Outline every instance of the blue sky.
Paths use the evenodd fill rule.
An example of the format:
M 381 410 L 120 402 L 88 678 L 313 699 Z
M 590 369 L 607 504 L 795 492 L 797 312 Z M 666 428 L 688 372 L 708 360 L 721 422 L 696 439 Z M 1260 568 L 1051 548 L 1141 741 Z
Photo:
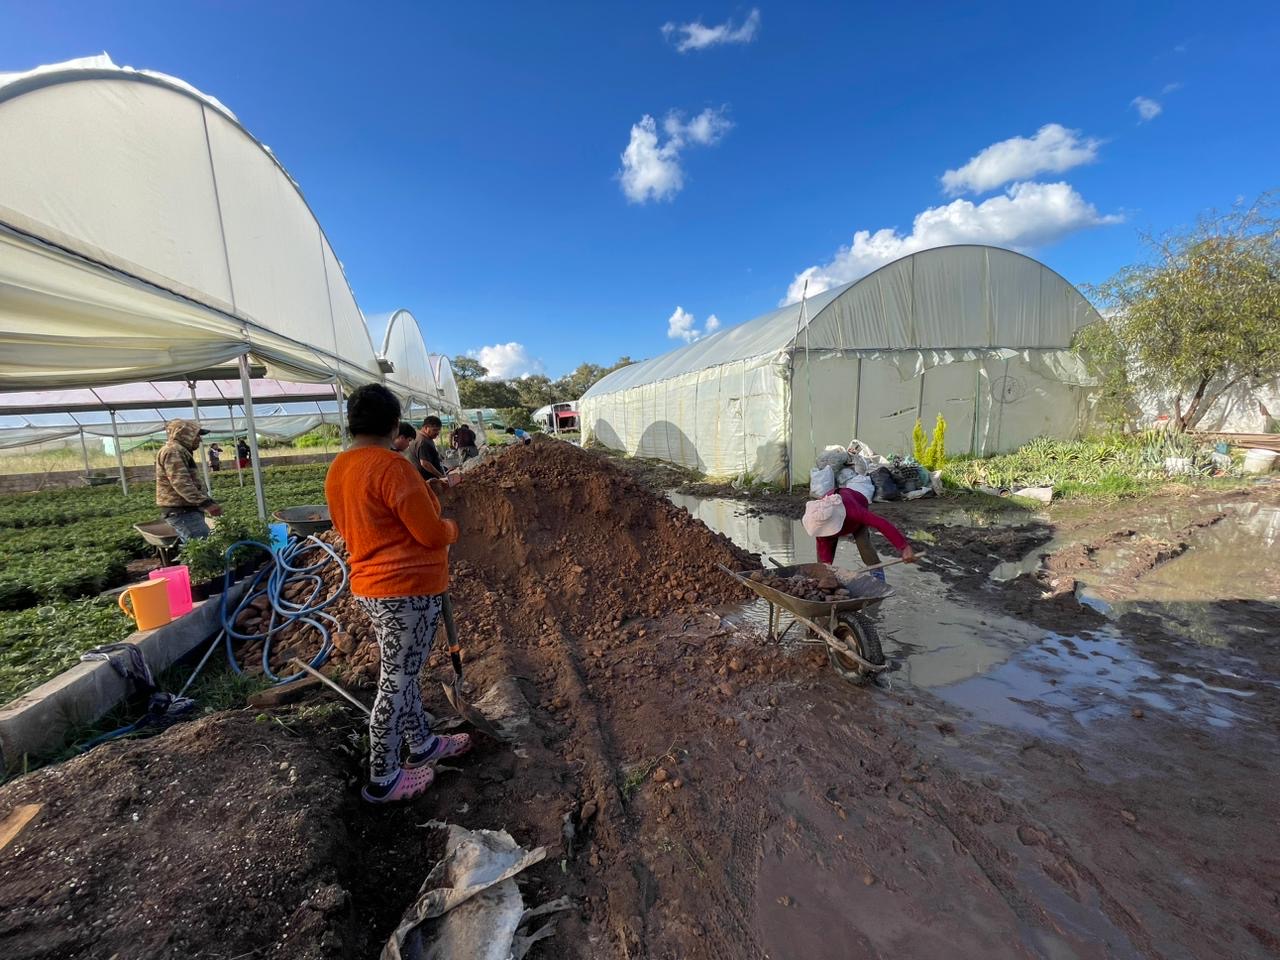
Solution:
M 656 355 L 703 331 L 709 315 L 728 326 L 774 308 L 808 267 L 812 287 L 842 281 L 919 245 L 960 238 L 1022 247 L 1078 284 L 1100 280 L 1139 255 L 1138 234 L 1189 223 L 1199 211 L 1280 186 L 1280 17 L 1273 4 L 916 4 L 630 4 L 14 3 L 0 2 L 0 72 L 106 51 L 119 63 L 175 74 L 225 102 L 294 174 L 329 236 L 366 315 L 405 306 L 418 317 L 430 348 L 453 354 L 511 344 L 490 354 L 511 374 L 538 368 L 556 376 L 580 362 Z

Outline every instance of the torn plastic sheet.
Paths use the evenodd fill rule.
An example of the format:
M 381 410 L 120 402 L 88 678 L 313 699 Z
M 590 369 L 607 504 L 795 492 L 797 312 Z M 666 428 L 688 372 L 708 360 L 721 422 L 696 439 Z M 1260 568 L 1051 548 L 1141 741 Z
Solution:
M 450 824 L 445 854 L 426 877 L 416 901 L 409 908 L 381 953 L 381 960 L 520 960 L 532 944 L 554 933 L 554 919 L 531 932 L 526 932 L 530 921 L 571 907 L 566 898 L 527 911 L 514 877 L 545 858 L 545 847 L 524 851 L 506 831 L 470 831 Z

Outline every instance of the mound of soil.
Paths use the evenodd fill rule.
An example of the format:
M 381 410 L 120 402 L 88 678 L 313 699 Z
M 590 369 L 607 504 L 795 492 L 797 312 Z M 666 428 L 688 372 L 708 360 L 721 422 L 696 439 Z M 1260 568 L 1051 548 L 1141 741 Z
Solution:
M 750 594 L 720 570 L 718 564 L 736 570 L 758 566 L 757 559 L 664 498 L 653 493 L 610 460 L 566 443 L 538 437 L 533 444 L 516 446 L 470 470 L 460 485 L 445 492 L 443 508 L 461 527 L 461 538 L 451 551 L 451 589 L 463 644 L 506 638 L 513 632 L 535 637 L 551 623 L 590 639 L 604 638 L 628 620 L 748 599 Z M 377 672 L 378 654 L 368 619 L 349 593 L 329 609 L 346 628 L 335 638 L 335 664 L 349 664 L 357 676 L 370 681 Z M 314 652 L 317 636 L 301 624 L 284 632 L 273 646 L 273 663 Z M 326 595 L 337 589 L 341 572 L 333 564 L 324 571 Z M 245 648 L 241 662 L 256 665 L 261 655 L 260 643 Z M 345 557 L 345 546 L 336 530 L 321 535 Z M 302 600 L 312 587 L 300 583 L 287 597 Z

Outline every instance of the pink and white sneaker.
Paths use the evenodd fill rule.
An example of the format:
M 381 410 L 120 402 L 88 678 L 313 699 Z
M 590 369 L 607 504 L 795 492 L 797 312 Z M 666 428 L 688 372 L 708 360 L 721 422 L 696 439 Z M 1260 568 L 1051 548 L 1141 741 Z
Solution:
M 424 794 L 434 781 L 434 769 L 429 765 L 414 768 L 402 767 L 396 779 L 387 793 L 379 795 L 370 792 L 370 784 L 361 789 L 363 799 L 374 804 L 386 804 L 410 799 Z
M 440 735 L 436 737 L 436 741 L 431 750 L 420 753 L 410 753 L 404 764 L 404 770 L 417 770 L 434 764 L 447 758 L 467 753 L 471 747 L 471 738 L 467 733 L 448 735 Z

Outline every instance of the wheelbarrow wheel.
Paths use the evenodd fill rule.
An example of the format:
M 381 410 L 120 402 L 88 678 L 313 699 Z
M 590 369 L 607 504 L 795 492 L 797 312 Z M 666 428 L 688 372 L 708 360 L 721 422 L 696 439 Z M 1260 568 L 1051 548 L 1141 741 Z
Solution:
M 855 648 L 863 659 L 872 664 L 879 666 L 886 662 L 875 626 L 869 619 L 853 614 L 848 614 L 841 617 L 834 631 L 835 636 Z M 857 664 L 844 655 L 829 647 L 828 651 L 830 664 L 836 672 L 845 679 L 856 680 L 862 678 L 862 673 Z

